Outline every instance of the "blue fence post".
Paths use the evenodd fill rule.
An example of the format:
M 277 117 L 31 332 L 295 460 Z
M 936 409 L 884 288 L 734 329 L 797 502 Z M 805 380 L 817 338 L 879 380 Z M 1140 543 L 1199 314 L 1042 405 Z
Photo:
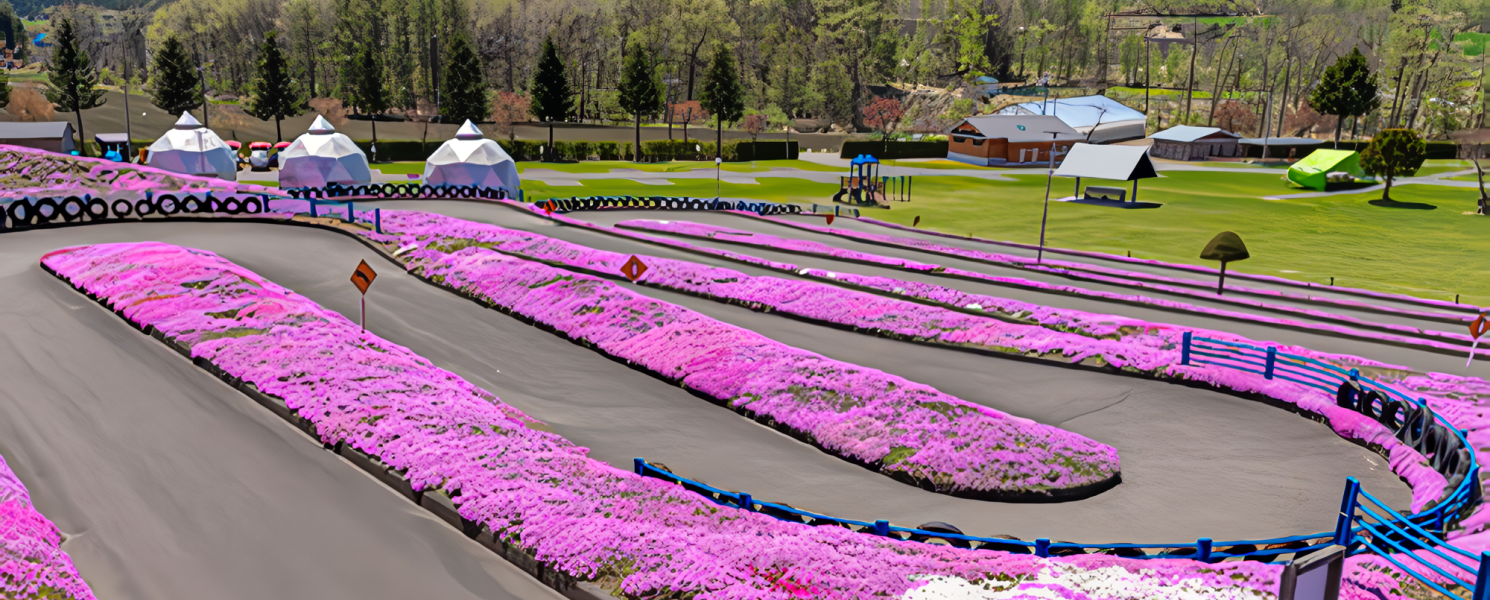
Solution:
M 1490 600 L 1490 552 L 1484 552 L 1481 556 L 1481 561 L 1478 572 L 1473 591 L 1472 600 Z
M 153 190 L 146 190 L 145 195 L 147 201 L 149 201 L 153 202 Z
M 1212 544 L 1212 539 L 1208 538 L 1201 538 L 1197 540 L 1197 560 L 1208 563 L 1211 562 Z
M 1264 373 L 1265 379 L 1273 379 L 1276 360 L 1277 351 L 1276 347 L 1269 347 L 1267 350 L 1266 361 Z
M 380 234 L 382 233 L 381 228 L 381 208 L 375 208 L 373 212 L 374 216 L 375 231 Z
M 635 474 L 640 475 L 644 475 L 644 467 L 645 463 L 644 459 L 639 457 L 633 459 L 634 463 L 634 470 Z
M 747 493 L 738 493 L 738 507 L 748 511 L 754 511 L 753 500 L 752 496 Z
M 1335 533 L 1334 544 L 1347 547 L 1353 542 L 1352 526 L 1354 521 L 1360 487 L 1360 483 L 1355 477 L 1348 477 L 1340 512 L 1337 519 L 1337 525 Z
M 310 217 L 317 217 L 317 201 L 313 198 L 309 198 L 308 200 L 310 207 Z
M 1359 370 L 1355 368 L 1351 368 L 1349 372 L 1349 377 L 1351 382 L 1359 387 Z
M 889 537 L 889 523 L 885 520 L 877 520 L 874 524 L 873 530 L 875 534 L 884 537 Z
M 1190 365 L 1190 354 L 1192 338 L 1192 332 L 1187 331 L 1183 333 L 1182 340 L 1182 352 L 1180 364 L 1183 365 Z
M 1049 557 L 1049 552 L 1050 540 L 1042 538 L 1036 540 L 1035 547 L 1035 554 L 1040 557 Z

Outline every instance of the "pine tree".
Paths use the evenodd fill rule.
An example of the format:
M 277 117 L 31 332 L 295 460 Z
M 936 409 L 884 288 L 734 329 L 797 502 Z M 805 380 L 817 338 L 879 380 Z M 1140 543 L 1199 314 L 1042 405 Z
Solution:
M 358 113 L 369 116 L 372 129 L 372 142 L 375 147 L 377 141 L 376 126 L 376 117 L 386 112 L 390 107 L 391 99 L 383 79 L 383 67 L 374 43 L 365 43 L 359 48 L 352 70 L 355 79 L 349 84 L 352 89 L 351 104 Z
M 462 123 L 466 120 L 482 122 L 490 112 L 490 105 L 487 96 L 487 89 L 480 60 L 471 42 L 466 34 L 460 33 L 455 36 L 449 50 L 449 58 L 444 67 L 444 104 L 441 111 L 448 116 L 451 123 Z
M 1366 60 L 1357 48 L 1350 54 L 1341 57 L 1332 65 L 1326 68 L 1318 85 L 1311 94 L 1308 100 L 1310 107 L 1322 114 L 1337 116 L 1334 145 L 1337 149 L 1346 116 L 1361 116 L 1375 109 L 1378 105 L 1376 74 L 1372 73 Z
M 87 53 L 79 47 L 73 24 L 70 19 L 63 19 L 58 31 L 57 39 L 48 71 L 48 83 L 44 93 L 46 99 L 54 105 L 59 112 L 75 112 L 78 129 L 79 154 L 87 156 L 87 149 L 81 111 L 103 105 L 106 100 L 104 90 L 97 88 L 99 75 Z
M 644 46 L 635 44 L 626 58 L 620 85 L 619 104 L 622 109 L 634 115 L 635 125 L 635 143 L 633 147 L 635 160 L 641 161 L 640 123 L 643 116 L 656 116 L 662 109 L 662 97 L 649 55 Z
M 716 49 L 704 86 L 700 101 L 701 105 L 712 113 L 717 120 L 716 143 L 716 159 L 722 157 L 722 130 L 724 123 L 738 121 L 743 115 L 744 109 L 741 86 L 733 55 L 722 43 Z
M 152 103 L 174 116 L 179 116 L 185 111 L 202 106 L 203 98 L 191 60 L 184 47 L 176 37 L 170 36 L 155 54 L 151 70 L 149 91 L 152 97 Z
M 0 108 L 7 106 L 9 102 L 11 87 L 9 83 L 9 78 L 7 73 L 3 71 L 0 71 Z
M 276 141 L 282 140 L 281 122 L 285 117 L 297 116 L 305 112 L 306 100 L 299 86 L 290 76 L 286 59 L 277 42 L 277 34 L 271 31 L 266 34 L 260 52 L 255 77 L 251 84 L 252 94 L 244 112 L 263 120 L 274 119 L 276 126 Z
M 573 114 L 572 94 L 563 63 L 551 38 L 546 37 L 530 90 L 532 101 L 532 112 L 538 120 L 549 123 L 549 143 L 545 150 L 548 156 L 553 156 L 553 122 L 566 120 Z

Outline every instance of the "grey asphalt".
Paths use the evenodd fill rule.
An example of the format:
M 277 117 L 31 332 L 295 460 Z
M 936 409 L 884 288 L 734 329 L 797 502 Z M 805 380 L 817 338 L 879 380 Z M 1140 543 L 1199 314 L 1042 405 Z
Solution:
M 1118 448 L 1123 461 L 1123 484 L 1092 499 L 1059 505 L 1007 505 L 957 499 L 912 489 L 820 453 L 785 437 L 748 421 L 667 386 L 649 385 L 623 409 L 577 431 L 559 422 L 558 431 L 595 451 L 593 455 L 624 469 L 632 455 L 662 462 L 687 476 L 803 508 L 853 518 L 887 518 L 902 525 L 942 519 L 972 532 L 1083 541 L 1159 541 L 1205 537 L 1235 539 L 1329 529 L 1345 475 L 1368 476 L 1367 489 L 1384 489 L 1401 506 L 1408 493 L 1380 458 L 1335 436 L 1327 427 L 1273 407 L 1220 394 L 1151 381 L 1008 360 L 881 339 L 810 324 L 652 288 L 636 288 L 643 293 L 761 333 L 779 341 L 851 363 L 876 368 L 933 386 L 961 398 L 1076 432 Z M 420 209 L 542 234 L 605 250 L 682 259 L 764 275 L 766 271 L 574 228 L 497 206 L 451 201 L 383 201 L 378 207 Z M 551 419 L 552 403 L 519 397 L 500 380 L 483 380 L 484 370 L 453 369 L 542 419 Z M 607 380 L 630 381 L 625 370 L 612 375 L 592 374 L 608 394 L 632 397 L 634 384 L 606 385 Z M 412 347 L 444 366 L 437 346 Z M 574 372 L 615 368 L 609 360 Z M 569 374 L 554 379 L 553 385 L 575 385 Z M 523 347 L 539 348 L 540 340 L 526 340 Z M 558 414 L 566 422 L 575 417 L 569 410 Z M 632 422 L 637 430 L 617 432 Z M 474 313 L 469 319 L 492 323 Z
M 1465 374 L 1464 356 L 1442 354 L 1360 339 L 1290 329 L 1187 312 L 1181 312 L 1129 305 L 1094 298 L 1026 289 L 920 273 L 714 241 L 648 232 L 641 232 L 662 237 L 672 237 L 695 245 L 728 250 L 806 267 L 932 283 L 963 291 L 1021 300 L 1032 303 L 1230 332 L 1258 340 L 1294 344 L 1320 351 L 1350 354 L 1420 369 Z M 605 226 L 629 219 L 683 220 L 729 227 L 734 229 L 826 243 L 845 249 L 936 264 L 952 268 L 1108 292 L 1172 300 L 1204 308 L 1211 308 L 1318 324 L 1321 320 L 1302 315 L 1290 315 L 1192 297 L 1064 278 L 1060 276 L 939 255 L 911 249 L 884 246 L 793 228 L 756 218 L 716 212 L 667 213 L 652 211 L 587 211 L 570 214 L 576 218 Z M 1459 326 L 1409 317 L 1277 299 L 1268 302 L 1325 311 L 1380 323 L 1395 323 L 1442 331 L 1459 331 Z M 1006 247 L 934 237 L 937 241 L 987 251 L 1002 251 Z M 845 222 L 856 228 L 877 227 L 882 233 L 894 230 L 844 219 L 835 221 L 834 228 Z M 1490 368 L 1479 363 L 1469 370 L 1473 374 Z M 1062 260 L 1081 262 L 1080 257 L 1062 256 Z M 1011 248 L 1009 254 L 1034 253 Z M 1144 267 L 1151 272 L 1160 272 L 1158 267 Z M 1177 275 L 1171 269 L 1164 275 Z
M 287 268 L 309 256 L 277 251 L 269 239 L 295 233 L 270 226 L 197 227 L 192 225 L 125 224 L 0 235 L 0 452 L 32 492 L 36 506 L 70 537 L 63 546 L 100 599 L 394 598 L 409 597 L 516 599 L 563 597 L 404 499 L 237 392 L 40 269 L 37 262 L 44 252 L 69 245 L 110 240 L 177 240 L 193 245 L 249 248 L 252 253 L 276 255 Z

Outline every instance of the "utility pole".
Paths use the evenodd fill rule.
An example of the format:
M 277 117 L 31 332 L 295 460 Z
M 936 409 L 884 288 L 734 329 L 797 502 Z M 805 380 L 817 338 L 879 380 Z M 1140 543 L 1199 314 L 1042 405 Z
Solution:
M 1146 30 L 1144 35 L 1145 49 L 1145 66 L 1144 77 L 1145 93 L 1145 107 L 1144 114 L 1147 116 L 1150 110 L 1150 89 L 1151 61 L 1151 43 Z
M 1061 133 L 1057 131 L 1047 131 L 1043 133 L 1052 134 L 1052 145 L 1049 149 L 1048 154 L 1048 173 L 1044 204 L 1042 212 L 1041 228 L 1039 242 L 1039 246 L 1037 252 L 1037 265 L 1043 260 L 1043 250 L 1045 243 L 1045 235 L 1048 216 L 1049 197 L 1053 178 L 1055 149 L 1054 143 Z

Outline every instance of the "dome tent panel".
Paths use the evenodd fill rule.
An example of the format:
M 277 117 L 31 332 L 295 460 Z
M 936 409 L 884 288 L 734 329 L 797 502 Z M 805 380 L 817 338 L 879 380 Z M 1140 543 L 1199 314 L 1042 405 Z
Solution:
M 237 160 L 236 154 L 217 134 L 204 127 L 188 112 L 182 114 L 172 129 L 158 139 L 147 148 L 146 165 L 178 173 L 216 177 L 229 180 L 236 180 Z
M 278 155 L 280 162 L 280 188 L 324 187 L 330 183 L 357 185 L 371 182 L 371 173 L 366 156 L 346 135 L 337 133 L 332 125 L 319 114 L 305 135 L 301 135 Z
M 514 161 L 495 141 L 485 138 L 482 132 L 468 119 L 460 129 L 455 138 L 445 142 L 427 159 L 424 180 L 427 185 L 462 186 L 475 186 L 505 189 L 515 195 L 521 184 Z

